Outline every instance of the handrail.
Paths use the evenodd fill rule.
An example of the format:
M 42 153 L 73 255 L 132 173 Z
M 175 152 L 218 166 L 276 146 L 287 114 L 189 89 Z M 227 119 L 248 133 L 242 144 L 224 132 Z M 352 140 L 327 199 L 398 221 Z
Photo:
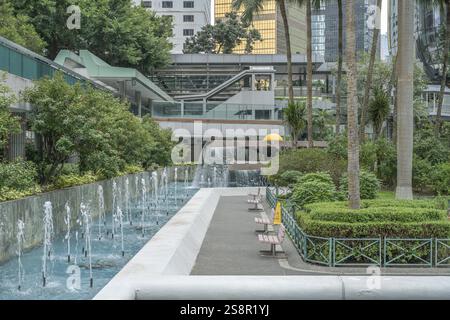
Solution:
M 179 100 L 198 100 L 207 99 L 211 97 L 225 89 L 237 81 L 248 75 L 259 74 L 270 73 L 274 73 L 274 70 L 266 69 L 260 69 L 256 68 L 254 69 L 247 69 L 242 71 L 236 75 L 214 88 L 208 92 L 203 94 L 193 95 L 176 96 L 175 98 Z
M 387 267 L 404 266 L 450 267 L 450 239 L 441 239 L 433 238 L 421 239 L 385 237 L 373 238 L 342 238 L 311 236 L 304 232 L 295 219 L 295 212 L 292 208 L 300 209 L 292 204 L 289 208 L 285 203 L 281 205 L 282 211 L 282 222 L 286 230 L 298 252 L 305 262 L 309 262 L 324 265 L 331 267 L 339 266 L 374 265 Z M 266 200 L 273 209 L 275 207 L 279 197 L 268 187 L 266 189 Z

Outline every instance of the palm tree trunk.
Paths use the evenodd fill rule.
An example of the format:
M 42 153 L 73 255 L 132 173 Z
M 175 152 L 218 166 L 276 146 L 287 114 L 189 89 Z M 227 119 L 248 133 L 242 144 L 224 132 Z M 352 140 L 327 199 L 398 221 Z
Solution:
M 363 100 L 363 104 L 361 110 L 360 136 L 361 141 L 365 141 L 365 131 L 366 115 L 368 107 L 370 91 L 372 86 L 373 72 L 376 55 L 378 44 L 380 29 L 376 28 L 373 31 L 373 37 L 372 41 L 370 58 L 368 71 L 366 80 L 365 89 Z M 377 0 L 377 8 L 381 8 L 382 0 Z
M 311 0 L 306 0 L 307 6 L 307 14 L 306 12 L 307 18 L 307 109 L 308 117 L 307 115 L 308 121 L 308 148 L 313 148 L 313 119 L 312 96 L 312 46 L 312 27 L 311 16 L 312 12 L 311 7 Z
M 395 89 L 395 93 L 396 93 L 397 85 L 397 73 L 396 69 L 397 61 L 397 55 L 393 56 L 393 61 L 391 75 L 387 91 L 390 97 L 391 97 L 392 91 L 394 87 Z M 396 140 L 395 141 L 396 133 L 396 99 L 396 94 L 395 94 L 391 100 L 393 107 L 393 126 L 392 131 L 393 135 L 392 140 L 395 144 Z
M 340 134 L 341 116 L 341 86 L 342 76 L 343 54 L 343 13 L 342 0 L 338 0 L 338 20 L 339 18 L 338 25 L 338 65 L 336 89 L 336 134 L 338 135 Z
M 292 60 L 292 55 L 290 38 L 290 34 L 287 14 L 285 2 L 284 0 L 278 1 L 281 14 L 283 21 L 286 45 L 287 68 L 288 74 L 288 93 L 289 103 L 294 103 L 293 77 Z
M 360 209 L 360 195 L 359 172 L 359 146 L 357 124 L 357 85 L 356 81 L 357 77 L 356 52 L 356 32 L 355 28 L 354 3 L 355 0 L 346 0 L 346 55 L 348 72 L 347 91 L 347 111 L 348 133 L 348 179 L 349 207 L 352 209 Z
M 444 42 L 443 62 L 442 60 L 443 67 L 440 91 L 439 96 L 437 111 L 435 128 L 436 136 L 439 137 L 442 124 L 442 109 L 445 92 L 447 75 L 448 69 L 448 65 L 450 45 L 450 0 L 447 0 L 445 4 L 442 5 L 441 16 L 443 19 L 446 14 L 446 32 L 445 30 L 446 38 Z
M 414 16 L 415 2 L 408 0 L 399 0 L 398 5 L 398 45 L 397 68 L 398 72 L 397 109 L 398 116 L 397 125 L 397 178 L 396 199 L 413 199 L 412 186 L 412 168 L 413 146 L 413 82 L 414 60 L 415 56 L 414 51 Z

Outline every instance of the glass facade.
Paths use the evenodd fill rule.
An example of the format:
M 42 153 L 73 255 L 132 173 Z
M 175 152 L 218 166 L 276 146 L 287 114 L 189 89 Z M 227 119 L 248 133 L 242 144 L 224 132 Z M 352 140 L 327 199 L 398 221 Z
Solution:
M 416 55 L 418 59 L 423 63 L 424 69 L 430 79 L 437 82 L 441 79 L 442 73 L 440 69 L 441 64 L 440 59 L 442 47 L 440 45 L 440 39 L 441 25 L 444 19 L 441 18 L 440 8 L 438 4 L 432 1 L 420 1 L 416 0 L 415 21 Z M 391 0 L 389 4 L 389 46 L 390 54 L 394 56 L 397 52 L 398 38 L 398 0 Z
M 48 63 L 34 58 L 4 44 L 0 42 L 0 71 L 6 72 L 30 80 L 37 80 L 46 76 L 51 77 L 56 73 L 57 68 Z M 68 73 L 64 72 L 64 77 L 67 83 L 74 84 L 77 82 L 84 82 L 84 81 Z
M 325 34 L 326 30 L 325 17 L 325 4 L 322 0 L 319 8 L 313 11 L 312 20 L 312 50 L 313 54 L 320 55 L 318 56 L 325 57 L 325 40 L 326 42 Z
M 257 41 L 254 45 L 253 54 L 273 54 L 277 53 L 277 36 L 276 1 L 274 0 L 264 1 L 264 7 L 255 18 L 253 22 L 253 27 L 259 31 L 263 40 L 261 41 Z M 216 21 L 225 17 L 225 14 L 232 11 L 232 4 L 233 0 L 215 0 L 215 19 Z M 243 43 L 234 50 L 235 53 L 241 54 L 245 54 L 245 43 Z M 238 12 L 242 12 L 241 8 Z
M 242 104 L 232 104 L 208 102 L 204 106 L 202 102 L 184 102 L 184 104 L 180 102 L 170 102 L 154 101 L 152 105 L 152 116 L 158 118 L 192 118 L 218 120 L 282 120 L 282 113 L 281 108 L 272 105 Z
M 442 75 L 441 66 L 442 47 L 440 37 L 442 31 L 441 26 L 444 19 L 441 18 L 439 6 L 430 1 L 431 2 L 418 1 L 420 2 L 416 2 L 416 28 L 415 33 L 417 41 L 417 53 L 418 57 L 423 63 L 428 75 L 433 79 L 440 79 Z

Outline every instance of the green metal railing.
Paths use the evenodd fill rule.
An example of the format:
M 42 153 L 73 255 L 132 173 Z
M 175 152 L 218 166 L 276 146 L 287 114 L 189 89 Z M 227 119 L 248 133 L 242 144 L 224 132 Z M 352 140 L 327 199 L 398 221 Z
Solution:
M 330 238 L 307 235 L 296 222 L 295 212 L 298 208 L 286 200 L 282 204 L 282 222 L 296 249 L 305 262 L 329 266 L 363 266 L 374 265 L 388 267 L 408 266 L 437 267 L 450 267 L 450 239 L 432 239 L 378 238 Z M 277 189 L 270 187 L 266 187 L 266 198 L 271 207 L 275 208 L 277 201 Z

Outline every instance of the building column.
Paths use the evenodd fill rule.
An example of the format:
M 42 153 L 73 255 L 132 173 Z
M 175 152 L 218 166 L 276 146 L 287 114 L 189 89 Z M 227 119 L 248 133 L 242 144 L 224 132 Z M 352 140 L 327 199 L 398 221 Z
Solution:
M 142 118 L 142 93 L 139 91 L 135 91 L 135 99 L 137 107 L 137 114 L 139 118 Z
M 206 98 L 204 98 L 203 101 L 203 116 L 206 116 L 207 110 L 206 104 L 207 104 Z
M 183 117 L 184 119 L 184 100 L 182 100 L 180 104 L 181 110 L 180 109 L 181 114 L 180 114 L 182 119 Z
M 119 81 L 119 97 L 122 102 L 124 102 L 126 99 L 126 82 L 125 80 L 123 81 Z

